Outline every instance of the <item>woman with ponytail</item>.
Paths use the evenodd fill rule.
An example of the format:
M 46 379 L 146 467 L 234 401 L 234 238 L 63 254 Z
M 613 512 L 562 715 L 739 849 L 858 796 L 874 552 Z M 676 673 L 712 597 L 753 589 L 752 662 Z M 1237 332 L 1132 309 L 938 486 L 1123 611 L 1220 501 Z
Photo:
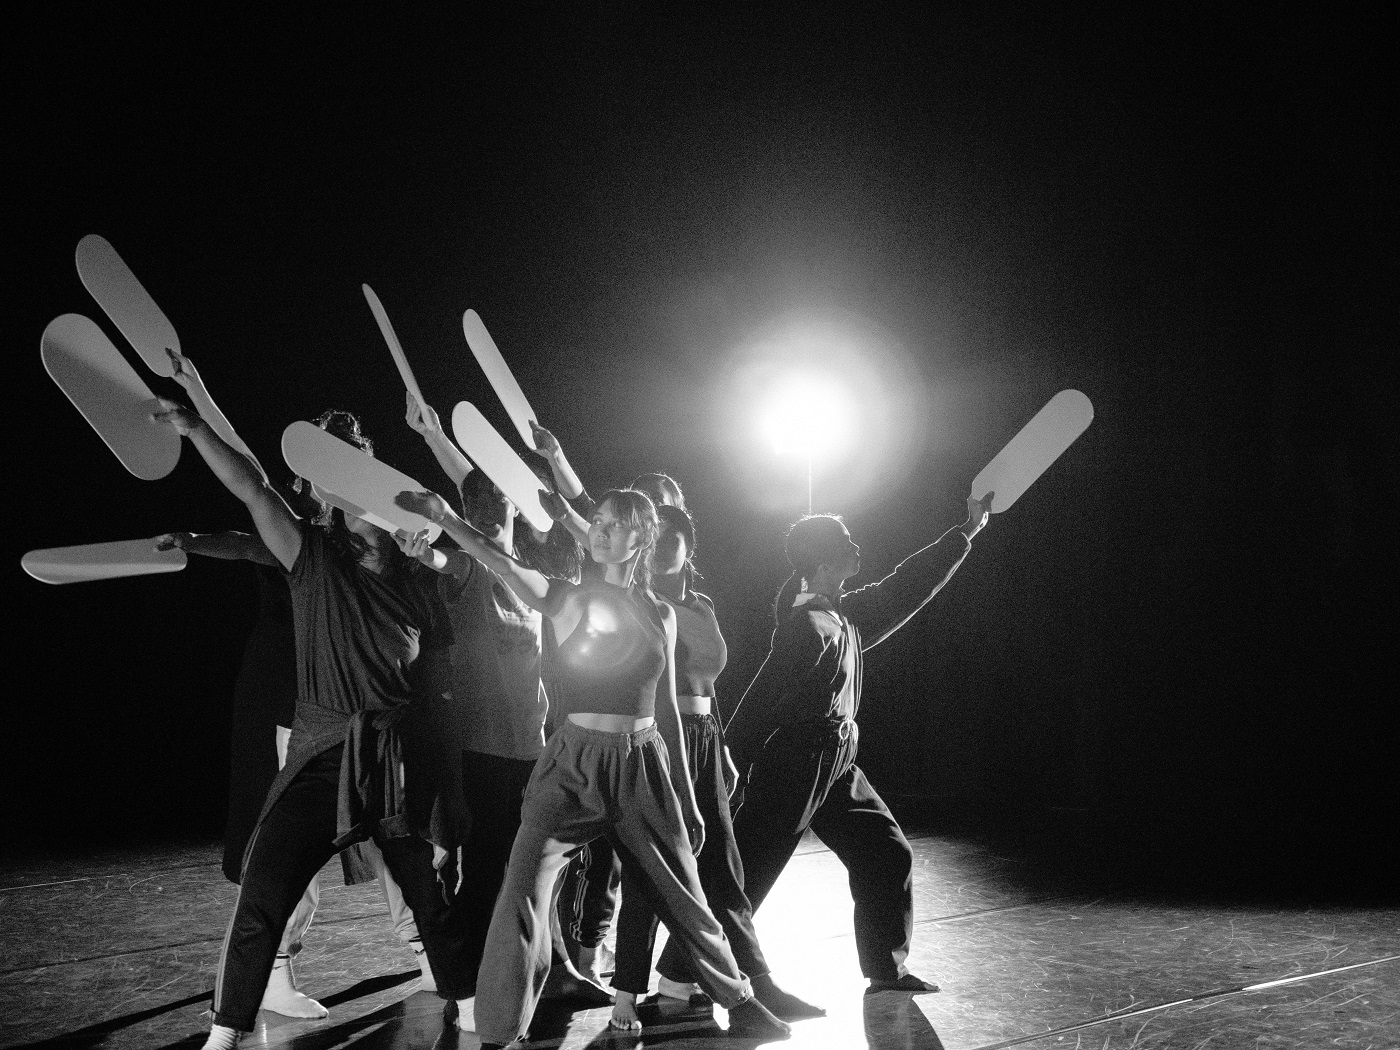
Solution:
M 673 935 L 682 939 L 704 989 L 730 1012 L 730 1033 L 762 1039 L 784 1038 L 790 1029 L 762 1006 L 734 959 L 721 926 L 705 903 L 690 843 L 700 841 L 704 826 L 687 770 L 675 691 L 676 614 L 651 594 L 648 556 L 658 534 L 657 514 L 649 497 L 631 489 L 605 493 L 591 516 L 589 551 L 602 572 L 576 582 L 549 578 L 506 554 L 459 518 L 440 497 L 430 493 L 400 493 L 398 503 L 438 523 L 468 552 L 500 577 L 526 605 L 539 611 L 552 625 L 557 643 L 555 679 L 563 721 L 546 745 L 527 786 L 504 884 L 495 905 L 478 979 L 475 1023 L 483 1048 L 505 1046 L 526 1033 L 549 972 L 552 946 L 550 914 L 556 880 L 575 848 L 606 834 L 637 873 Z
M 862 655 L 903 626 L 946 584 L 970 550 L 970 540 L 988 523 L 990 494 L 981 501 L 968 500 L 968 520 L 904 560 L 884 579 L 843 595 L 843 583 L 860 570 L 859 550 L 839 516 L 808 515 L 790 527 L 785 548 L 793 573 L 777 594 L 772 649 L 727 726 L 727 738 L 747 787 L 733 822 L 745 873 L 745 889 L 755 911 L 759 908 L 809 826 L 846 866 L 855 907 L 855 935 L 860 964 L 870 990 L 937 991 L 937 987 L 909 973 L 905 965 L 912 939 L 912 851 L 895 818 L 856 763 L 858 733 L 856 717 L 861 697 Z

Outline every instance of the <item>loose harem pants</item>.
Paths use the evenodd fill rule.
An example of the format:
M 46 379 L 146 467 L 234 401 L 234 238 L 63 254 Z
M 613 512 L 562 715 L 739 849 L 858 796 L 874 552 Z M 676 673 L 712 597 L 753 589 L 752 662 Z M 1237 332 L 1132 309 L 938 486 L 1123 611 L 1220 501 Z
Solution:
M 508 1043 L 527 1031 L 549 971 L 552 949 L 550 918 L 555 882 L 573 850 L 598 837 L 608 835 L 626 864 L 641 874 L 661 918 L 688 949 L 698 982 L 722 1007 L 732 1007 L 751 995 L 748 980 L 739 970 L 720 925 L 705 903 L 677 796 L 672 786 L 666 747 L 654 727 L 630 734 L 601 733 L 566 722 L 549 741 L 527 787 L 522 816 L 501 895 L 497 900 L 479 977 L 475 1019 L 481 1041 Z
M 695 861 L 709 907 L 722 925 L 740 969 L 751 978 L 766 974 L 770 969 L 763 956 L 752 922 L 752 910 L 744 889 L 744 872 L 734 835 L 724 774 L 723 737 L 714 715 L 681 714 L 681 722 L 698 806 L 705 823 L 705 846 Z M 643 996 L 648 990 L 657 919 L 648 896 L 630 870 L 624 867 L 622 905 L 618 919 L 615 988 Z M 657 967 L 662 976 L 686 983 L 694 981 L 680 940 L 670 939 Z

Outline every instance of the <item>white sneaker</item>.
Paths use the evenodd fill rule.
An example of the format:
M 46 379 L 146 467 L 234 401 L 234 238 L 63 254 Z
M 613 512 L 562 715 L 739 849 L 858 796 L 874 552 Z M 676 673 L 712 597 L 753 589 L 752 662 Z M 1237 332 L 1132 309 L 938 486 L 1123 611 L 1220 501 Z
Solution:
M 329 1011 L 317 1001 L 296 990 L 290 956 L 278 955 L 271 973 L 260 1004 L 263 1009 L 289 1017 L 311 1019 L 320 1019 L 328 1016 Z

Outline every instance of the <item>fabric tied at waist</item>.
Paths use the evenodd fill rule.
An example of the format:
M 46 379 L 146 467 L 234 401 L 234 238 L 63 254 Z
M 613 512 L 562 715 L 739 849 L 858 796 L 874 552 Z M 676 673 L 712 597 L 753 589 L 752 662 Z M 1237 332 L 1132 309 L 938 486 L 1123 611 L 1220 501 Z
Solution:
M 414 833 L 407 814 L 401 725 L 407 707 L 397 707 L 389 710 L 357 712 L 347 723 L 341 768 L 336 846 L 340 850 L 365 839 L 402 837 Z

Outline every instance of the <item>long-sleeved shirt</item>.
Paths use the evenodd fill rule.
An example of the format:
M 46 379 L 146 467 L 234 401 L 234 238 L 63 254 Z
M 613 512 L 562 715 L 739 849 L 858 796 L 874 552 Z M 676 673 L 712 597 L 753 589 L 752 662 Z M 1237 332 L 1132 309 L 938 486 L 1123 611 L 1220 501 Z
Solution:
M 970 541 L 956 528 L 903 560 L 888 577 L 841 596 L 838 604 L 821 595 L 799 595 L 799 603 L 781 613 L 782 619 L 774 633 L 769 656 L 751 684 L 726 730 L 726 739 L 741 762 L 754 757 L 779 728 L 826 719 L 855 719 L 860 703 L 864 652 L 879 644 L 910 620 L 950 579 L 970 550 Z

